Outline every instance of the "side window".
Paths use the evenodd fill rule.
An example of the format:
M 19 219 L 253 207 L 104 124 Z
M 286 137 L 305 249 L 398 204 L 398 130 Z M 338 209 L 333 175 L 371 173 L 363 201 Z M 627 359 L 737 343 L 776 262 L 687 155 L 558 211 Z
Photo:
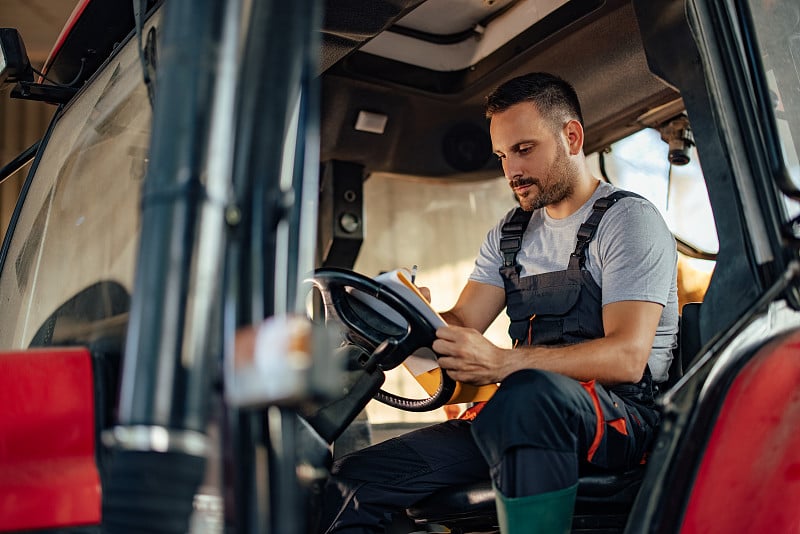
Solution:
M 658 208 L 671 230 L 678 238 L 699 249 L 711 253 L 718 252 L 718 242 L 711 208 L 696 149 L 692 147 L 689 152 L 689 163 L 683 166 L 671 165 L 668 159 L 669 146 L 661 139 L 659 132 L 653 129 L 645 129 L 611 145 L 610 150 L 603 155 L 607 175 L 610 182 L 617 186 L 637 193 L 647 198 Z M 591 155 L 599 175 L 599 154 Z
M 760 2 L 750 2 L 751 13 L 771 103 L 771 112 L 774 118 L 784 167 L 789 180 L 795 189 L 800 189 L 800 98 L 800 6 L 795 2 Z M 800 213 L 800 203 L 787 198 L 784 199 L 787 221 Z
M 48 340 L 45 324 L 64 303 L 99 283 L 112 284 L 129 293 L 132 287 L 139 228 L 139 206 L 140 190 L 145 170 L 151 115 L 135 47 L 132 41 L 105 68 L 68 107 L 55 125 L 34 175 L 15 226 L 0 276 L 0 325 L 0 349 L 19 349 Z M 84 314 L 94 315 L 83 306 Z
M 694 146 L 688 151 L 689 163 L 681 166 L 670 164 L 668 159 L 669 145 L 662 140 L 659 132 L 653 129 L 645 129 L 615 143 L 604 154 L 592 154 L 589 159 L 599 177 L 603 167 L 609 181 L 617 186 L 637 193 L 647 198 L 658 208 L 678 242 L 679 254 L 678 275 L 679 307 L 688 302 L 702 301 L 715 265 L 713 259 L 719 248 L 715 224 L 699 159 Z

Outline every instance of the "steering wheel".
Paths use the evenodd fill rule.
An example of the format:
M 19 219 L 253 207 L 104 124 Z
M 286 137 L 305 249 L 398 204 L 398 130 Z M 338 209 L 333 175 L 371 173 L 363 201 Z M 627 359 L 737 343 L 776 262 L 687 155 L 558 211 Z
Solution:
M 421 348 L 430 348 L 436 338 L 434 326 L 405 300 L 388 287 L 368 277 L 352 271 L 336 268 L 317 269 L 311 282 L 320 292 L 324 306 L 325 322 L 337 321 L 346 328 L 348 340 L 371 353 L 370 359 L 362 364 L 368 370 L 378 368 L 385 371 L 397 367 L 412 353 Z M 392 407 L 413 412 L 431 411 L 444 405 L 452 396 L 457 383 L 444 372 L 440 372 L 440 384 L 436 392 L 427 399 L 410 399 L 381 390 L 374 396 L 377 400 Z

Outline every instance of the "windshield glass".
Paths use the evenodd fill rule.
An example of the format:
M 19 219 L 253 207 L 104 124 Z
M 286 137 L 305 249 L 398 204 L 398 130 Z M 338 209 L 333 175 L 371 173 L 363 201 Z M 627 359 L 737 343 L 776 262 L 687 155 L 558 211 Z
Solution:
M 481 244 L 487 232 L 516 202 L 505 178 L 501 177 L 485 181 L 457 182 L 382 174 L 373 174 L 364 182 L 365 236 L 354 270 L 371 277 L 400 267 L 411 268 L 415 263 L 419 267 L 416 280 L 419 286 L 430 287 L 432 306 L 437 310 L 446 310 L 453 306 L 472 269 Z M 446 417 L 442 410 L 420 413 L 405 412 L 372 401 L 367 409 L 371 423 L 383 423 L 442 420 Z M 425 398 L 425 392 L 402 366 L 387 374 L 385 390 L 411 398 Z M 510 346 L 507 333 L 508 323 L 506 316 L 502 314 L 487 331 L 487 337 L 499 346 Z
M 139 224 L 138 205 L 141 184 L 145 169 L 151 114 L 135 48 L 128 45 L 65 111 L 55 126 L 34 176 L 12 238 L 0 277 L 0 349 L 5 350 L 79 339 L 92 340 L 92 325 L 127 311 L 132 284 Z

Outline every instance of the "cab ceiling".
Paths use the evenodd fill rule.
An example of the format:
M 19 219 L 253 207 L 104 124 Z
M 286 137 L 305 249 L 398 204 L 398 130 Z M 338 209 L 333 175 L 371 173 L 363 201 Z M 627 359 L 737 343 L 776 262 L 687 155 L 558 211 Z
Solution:
M 322 74 L 322 159 L 363 163 L 366 171 L 467 179 L 495 176 L 499 171 L 492 154 L 482 107 L 485 95 L 504 80 L 530 71 L 549 71 L 571 81 L 580 95 L 586 123 L 586 150 L 589 154 L 646 125 L 654 125 L 673 116 L 683 109 L 678 93 L 650 73 L 642 47 L 637 21 L 631 3 L 623 0 L 561 2 L 545 0 L 552 12 L 545 13 L 542 19 L 475 64 L 462 70 L 438 70 L 379 55 L 374 45 L 336 52 L 342 55 Z M 369 112 L 387 118 L 383 135 L 354 129 L 360 112 Z M 437 3 L 436 10 L 442 13 L 474 0 L 427 0 Z M 405 2 L 393 24 L 383 24 L 391 33 L 414 6 L 413 2 Z M 457 28 L 475 24 L 473 18 L 433 31 L 463 33 Z M 498 3 L 496 14 L 517 7 L 514 1 Z M 380 36 L 362 41 L 378 43 Z M 331 32 L 326 28 L 326 49 Z M 428 29 L 413 28 L 428 34 Z

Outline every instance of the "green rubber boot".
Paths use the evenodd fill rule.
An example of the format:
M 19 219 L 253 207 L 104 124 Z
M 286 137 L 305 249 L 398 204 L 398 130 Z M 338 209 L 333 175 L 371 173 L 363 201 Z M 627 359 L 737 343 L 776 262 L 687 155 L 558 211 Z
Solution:
M 577 488 L 576 484 L 563 489 L 536 495 L 516 498 L 505 497 L 495 488 L 495 498 L 501 534 L 562 534 L 570 532 Z

